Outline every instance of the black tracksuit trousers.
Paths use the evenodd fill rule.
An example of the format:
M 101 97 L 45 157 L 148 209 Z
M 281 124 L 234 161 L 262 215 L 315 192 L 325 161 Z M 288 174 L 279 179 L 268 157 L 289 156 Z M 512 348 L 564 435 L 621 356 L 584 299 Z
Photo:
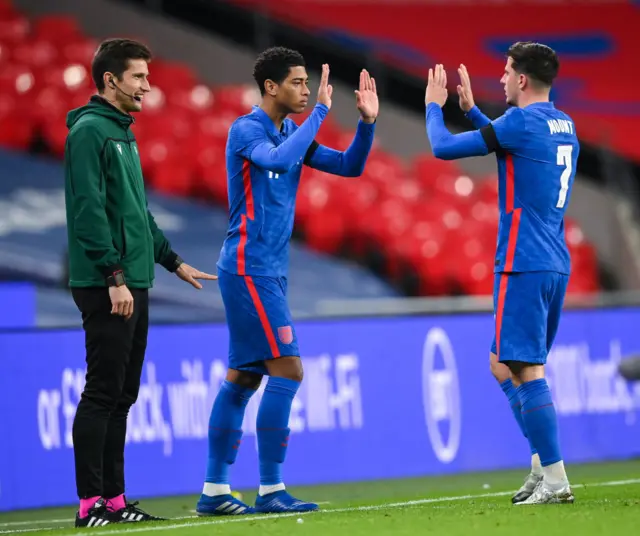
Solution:
M 77 492 L 80 499 L 102 496 L 109 499 L 125 493 L 124 455 L 127 419 L 130 408 L 137 400 L 147 342 L 148 326 L 148 289 L 130 289 L 134 299 L 134 314 L 128 321 L 121 316 L 111 314 L 111 304 L 108 288 L 91 288 L 72 288 L 72 294 L 75 302 L 82 315 L 85 338 L 87 370 L 85 387 L 78 405 L 73 426 L 73 436 Z

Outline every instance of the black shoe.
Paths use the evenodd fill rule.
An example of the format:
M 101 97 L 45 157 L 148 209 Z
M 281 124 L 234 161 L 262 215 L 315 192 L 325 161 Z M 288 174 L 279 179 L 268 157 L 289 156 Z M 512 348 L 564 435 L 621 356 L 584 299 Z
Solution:
M 87 516 L 83 518 L 79 518 L 79 511 L 76 515 L 75 526 L 76 528 L 85 527 L 97 527 L 104 526 L 115 523 L 121 522 L 122 518 L 118 513 L 109 511 L 107 507 L 107 503 L 102 499 L 99 499 L 89 511 Z
M 125 508 L 114 513 L 121 517 L 120 518 L 121 522 L 129 523 L 130 522 L 166 521 L 166 518 L 157 517 L 150 514 L 137 507 L 139 503 L 138 501 L 131 503 L 127 503 Z

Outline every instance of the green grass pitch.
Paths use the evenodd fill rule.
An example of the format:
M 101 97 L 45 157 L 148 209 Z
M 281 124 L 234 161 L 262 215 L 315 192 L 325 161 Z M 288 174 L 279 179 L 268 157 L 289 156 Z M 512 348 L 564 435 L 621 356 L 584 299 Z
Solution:
M 637 534 L 640 526 L 640 461 L 569 466 L 568 470 L 574 489 L 576 503 L 572 505 L 511 506 L 510 493 L 519 486 L 524 476 L 524 471 L 495 472 L 322 486 L 290 489 L 292 493 L 302 498 L 321 502 L 322 511 L 303 515 L 264 515 L 212 518 L 197 518 L 193 512 L 197 496 L 141 500 L 141 506 L 154 514 L 172 518 L 166 522 L 151 524 L 117 524 L 110 527 L 90 529 L 73 529 L 72 525 L 76 507 L 14 512 L 0 514 L 0 534 L 22 534 L 81 535 L 105 532 L 114 534 L 135 533 L 160 533 L 167 536 L 255 535 L 334 536 L 338 534 L 349 536 L 415 535 L 421 534 L 455 536 L 460 535 L 566 536 L 576 534 L 581 536 L 626 535 Z M 252 505 L 254 493 L 246 492 L 243 498 Z

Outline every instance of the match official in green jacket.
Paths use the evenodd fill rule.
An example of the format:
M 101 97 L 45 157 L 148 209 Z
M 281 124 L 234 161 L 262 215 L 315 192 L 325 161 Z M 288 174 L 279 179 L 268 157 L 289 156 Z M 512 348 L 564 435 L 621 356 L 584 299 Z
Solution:
M 75 526 L 99 526 L 120 521 L 144 521 L 157 519 L 125 500 L 124 456 L 127 416 L 138 395 L 148 335 L 148 289 L 152 287 L 156 262 L 196 288 L 203 288 L 198 279 L 215 280 L 216 276 L 203 273 L 185 263 L 174 251 L 148 210 L 137 142 L 130 128 L 134 120 L 131 113 L 141 111 L 145 94 L 150 91 L 148 66 L 152 56 L 147 47 L 137 42 L 123 39 L 111 39 L 100 44 L 92 64 L 92 75 L 99 94 L 92 97 L 87 105 L 69 112 L 66 120 L 69 131 L 65 147 L 66 207 L 69 249 L 69 282 L 74 300 L 81 313 L 85 332 L 87 372 L 85 386 L 76 412 L 73 428 L 76 481 L 80 504 Z

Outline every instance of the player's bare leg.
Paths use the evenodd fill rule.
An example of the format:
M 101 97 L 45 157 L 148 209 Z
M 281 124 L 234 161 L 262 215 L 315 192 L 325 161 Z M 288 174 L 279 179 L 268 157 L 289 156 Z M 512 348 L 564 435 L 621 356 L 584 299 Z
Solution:
M 292 402 L 303 379 L 303 371 L 301 359 L 295 355 L 269 360 L 265 362 L 270 377 L 261 402 L 257 419 L 258 446 L 260 463 L 260 487 L 256 502 L 256 511 L 262 513 L 305 512 L 317 510 L 318 504 L 297 500 L 286 491 L 281 472 L 281 467 L 285 459 L 289 440 L 290 430 L 288 426 Z
M 490 369 L 493 376 L 495 377 L 506 396 L 515 418 L 524 436 L 529 439 L 522 419 L 520 402 L 516 390 L 520 384 L 517 378 L 513 377 L 511 371 L 507 365 L 500 363 L 498 357 L 495 353 L 490 353 Z M 543 473 L 538 454 L 529 441 L 531 448 L 531 471 L 526 477 L 523 484 L 512 497 L 512 503 L 516 504 L 529 498 L 542 478 Z
M 210 419 L 209 436 L 209 457 L 206 476 L 202 494 L 196 506 L 196 513 L 201 516 L 222 515 L 241 515 L 255 513 L 254 509 L 232 495 L 228 477 L 229 468 L 235 461 L 239 449 L 242 432 L 241 427 L 246 406 L 249 400 L 261 384 L 263 375 L 253 372 L 229 369 L 226 378 L 215 400 Z
M 510 361 L 509 366 L 513 377 L 519 384 L 518 393 L 522 406 L 523 421 L 533 444 L 539 453 L 543 472 L 543 478 L 529 498 L 524 501 L 516 503 L 520 505 L 574 503 L 574 498 L 565 469 L 559 446 L 556 413 L 549 389 L 544 376 L 544 366 L 518 362 Z

